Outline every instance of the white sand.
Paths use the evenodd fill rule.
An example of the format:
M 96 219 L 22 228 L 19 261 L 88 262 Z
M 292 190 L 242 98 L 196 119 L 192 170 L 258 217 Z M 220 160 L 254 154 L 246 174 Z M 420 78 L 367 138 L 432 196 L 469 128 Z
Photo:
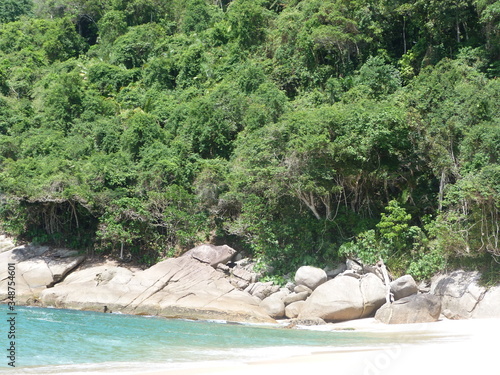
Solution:
M 136 373 L 152 375 L 191 375 L 212 374 L 233 375 L 302 374 L 306 375 L 319 374 L 387 375 L 440 374 L 500 374 L 500 352 L 498 344 L 500 340 L 500 319 L 468 320 L 455 321 L 445 320 L 434 323 L 403 325 L 384 325 L 370 318 L 338 324 L 318 327 L 313 329 L 327 330 L 353 328 L 357 331 L 380 333 L 395 335 L 404 342 L 381 349 L 349 349 L 343 348 L 339 351 L 319 352 L 311 355 L 288 357 L 276 360 L 243 363 L 231 365 L 200 365 L 195 363 L 184 369 Z M 421 336 L 427 337 L 424 341 L 413 340 Z

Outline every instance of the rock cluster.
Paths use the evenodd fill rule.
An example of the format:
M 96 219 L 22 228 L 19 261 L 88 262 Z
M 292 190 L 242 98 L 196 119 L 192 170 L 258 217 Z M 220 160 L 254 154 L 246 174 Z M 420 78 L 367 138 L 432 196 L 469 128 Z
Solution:
M 270 281 L 259 281 L 263 273 L 254 271 L 255 263 L 248 259 L 237 259 L 235 250 L 227 246 L 201 245 L 190 250 L 180 257 L 165 260 L 145 270 L 126 268 L 116 262 L 107 261 L 101 264 L 85 262 L 85 257 L 72 250 L 27 245 L 18 247 L 4 236 L 0 236 L 0 264 L 16 263 L 17 303 L 86 310 L 107 311 L 198 319 L 219 319 L 233 321 L 272 322 L 276 319 L 290 319 L 290 326 L 343 321 L 373 316 L 379 321 L 390 324 L 438 321 L 441 314 L 450 319 L 500 317 L 500 286 L 488 289 L 479 284 L 480 273 L 460 271 L 434 277 L 430 285 L 418 286 L 410 275 L 402 276 L 386 285 L 380 267 L 369 267 L 350 259 L 334 268 L 300 267 L 283 288 Z M 6 301 L 7 266 L 0 270 L 0 302 Z
M 440 297 L 442 302 L 443 314 L 447 318 L 452 319 L 485 318 L 500 317 L 500 287 L 498 286 L 488 289 L 480 284 L 480 273 L 476 271 L 470 272 L 461 270 L 457 270 L 449 274 L 436 275 L 432 280 L 430 292 L 435 295 Z
M 5 265 L 12 263 L 16 264 L 15 278 L 16 286 L 16 302 L 20 304 L 28 304 L 38 300 L 41 292 L 47 288 L 51 287 L 62 280 L 67 275 L 84 261 L 85 256 L 76 256 L 71 250 L 61 249 L 51 252 L 48 247 L 40 246 L 23 245 L 18 247 L 10 248 L 0 254 L 0 264 Z M 0 301 L 5 300 L 7 296 L 8 268 L 3 266 L 0 270 Z

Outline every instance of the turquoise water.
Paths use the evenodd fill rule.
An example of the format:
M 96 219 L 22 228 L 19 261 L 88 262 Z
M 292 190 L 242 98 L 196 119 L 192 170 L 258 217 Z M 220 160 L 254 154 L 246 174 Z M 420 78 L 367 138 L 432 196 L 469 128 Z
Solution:
M 210 322 L 176 320 L 115 314 L 28 307 L 17 307 L 16 326 L 16 372 L 40 374 L 45 373 L 108 370 L 121 372 L 147 368 L 164 368 L 180 366 L 184 363 L 210 361 L 236 361 L 265 358 L 275 355 L 309 353 L 316 349 L 362 347 L 370 347 L 394 343 L 398 339 L 391 336 L 350 331 L 322 332 Z M 13 373 L 7 366 L 8 360 L 3 356 L 0 373 Z M 1 305 L 0 312 L 3 318 L 7 316 L 7 306 Z M 6 346 L 8 341 L 5 333 L 0 343 Z

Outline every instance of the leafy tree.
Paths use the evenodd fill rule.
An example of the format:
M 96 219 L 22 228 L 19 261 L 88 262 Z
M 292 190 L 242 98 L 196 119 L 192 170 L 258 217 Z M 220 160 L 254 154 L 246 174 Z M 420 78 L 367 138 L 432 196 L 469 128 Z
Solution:
M 163 133 L 157 121 L 156 117 L 138 110 L 129 118 L 125 121 L 124 125 L 125 129 L 122 135 L 122 143 L 124 148 L 132 157 L 137 158 L 140 154 L 141 150 L 157 141 L 161 141 L 163 138 Z
M 399 71 L 394 67 L 388 64 L 385 64 L 382 57 L 378 56 L 376 57 L 370 57 L 364 65 L 360 68 L 358 77 L 355 81 L 358 85 L 360 84 L 369 87 L 372 97 L 383 97 L 393 93 L 401 87 L 401 80 Z
M 140 66 L 147 61 L 154 48 L 155 42 L 165 34 L 163 28 L 155 24 L 145 24 L 139 26 L 131 27 L 127 33 L 117 38 L 110 49 L 109 54 L 110 63 L 117 65 L 123 64 L 127 69 L 129 69 Z
M 229 31 L 231 38 L 237 42 L 241 47 L 246 48 L 250 47 L 264 40 L 266 33 L 266 26 L 268 22 L 269 14 L 267 10 L 263 6 L 263 1 L 240 0 L 231 2 L 229 6 L 227 12 L 229 27 Z
M 55 75 L 46 77 L 47 79 L 38 86 L 36 106 L 43 119 L 45 126 L 67 132 L 71 127 L 75 119 L 79 117 L 83 111 L 82 103 L 84 94 L 83 80 L 78 72 L 74 71 L 69 73 L 64 73 L 58 77 Z
M 191 0 L 186 3 L 185 13 L 182 20 L 182 31 L 186 33 L 193 32 L 200 32 L 209 28 L 211 24 L 212 20 L 213 14 L 217 8 L 213 7 L 205 0 Z
M 6 23 L 18 20 L 22 15 L 26 15 L 30 13 L 32 9 L 33 5 L 32 0 L 3 0 L 0 4 L 0 23 Z

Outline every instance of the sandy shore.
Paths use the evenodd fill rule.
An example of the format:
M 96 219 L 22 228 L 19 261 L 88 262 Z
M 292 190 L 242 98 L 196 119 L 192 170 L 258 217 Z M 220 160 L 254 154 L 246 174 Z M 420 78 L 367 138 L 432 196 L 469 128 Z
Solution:
M 403 325 L 385 325 L 372 319 L 364 319 L 318 327 L 312 329 L 331 330 L 353 329 L 359 331 L 393 335 L 399 338 L 400 343 L 377 348 L 342 349 L 325 352 L 318 349 L 315 353 L 302 356 L 284 356 L 280 359 L 266 360 L 228 364 L 201 365 L 194 363 L 183 369 L 136 373 L 138 375 L 185 375 L 218 374 L 258 375 L 277 374 L 351 374 L 370 375 L 381 374 L 388 375 L 439 374 L 455 374 L 500 373 L 498 345 L 500 330 L 500 319 L 468 320 L 455 321 L 445 320 L 434 323 Z

